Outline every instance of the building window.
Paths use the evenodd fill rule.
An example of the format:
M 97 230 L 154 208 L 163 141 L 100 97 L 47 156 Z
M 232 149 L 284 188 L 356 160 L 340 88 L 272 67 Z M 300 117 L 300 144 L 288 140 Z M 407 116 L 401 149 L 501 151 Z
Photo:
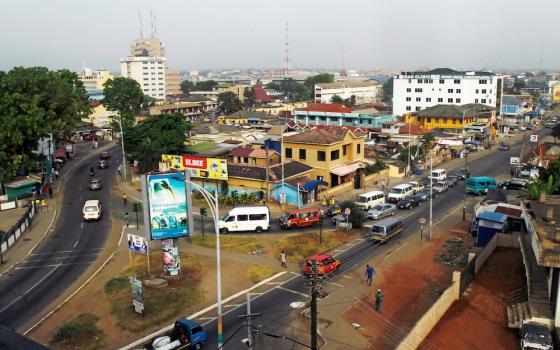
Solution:
M 420 102 L 421 100 L 421 98 L 420 97 L 416 97 L 416 102 Z
M 306 160 L 306 149 L 299 149 L 299 159 L 302 160 Z
M 421 107 L 417 106 L 416 108 L 415 106 L 415 111 L 420 111 L 421 109 Z
M 442 119 L 444 124 L 447 124 L 448 123 L 448 119 L 446 118 L 444 118 Z
M 431 118 L 427 118 L 427 123 L 431 123 Z
M 479 84 L 487 84 L 487 80 L 479 80 Z
M 439 84 L 444 84 L 444 79 L 440 79 L 439 82 Z
M 439 123 L 439 118 L 434 118 L 434 122 L 437 123 Z
M 411 88 L 407 88 L 406 90 L 407 92 L 411 92 Z
M 348 146 L 350 145 L 343 145 L 343 149 L 342 147 L 343 152 L 343 156 L 346 156 L 347 154 Z
M 328 119 L 325 117 L 320 117 L 320 121 L 325 121 Z
M 492 94 L 492 89 L 491 90 L 490 88 L 489 93 Z
M 452 93 L 455 91 L 452 89 L 448 89 L 448 93 Z
M 406 106 L 406 111 L 411 111 L 411 106 Z
M 423 80 L 422 79 L 418 79 L 417 81 L 419 84 L 423 83 Z
M 421 93 L 422 92 L 422 88 L 415 88 L 415 92 L 420 92 Z
M 286 148 L 285 151 L 285 157 L 288 158 L 292 158 L 292 149 L 290 148 Z
M 486 89 L 482 89 L 481 92 L 482 94 L 486 94 L 487 89 L 486 91 Z
M 406 101 L 411 101 L 411 97 L 406 97 Z
M 357 144 L 357 154 L 360 154 L 361 152 L 361 144 Z
M 408 83 L 411 83 L 411 79 L 408 79 Z
M 490 98 L 488 101 L 489 104 L 492 104 L 492 100 Z
M 461 93 L 461 89 L 456 89 L 456 93 Z
M 453 98 L 448 98 L 447 102 L 449 103 L 453 103 Z
M 443 98 L 438 98 L 438 102 L 441 103 L 443 102 Z
M 484 104 L 486 103 L 486 99 L 481 99 L 481 103 Z
M 315 121 L 316 117 L 314 116 L 310 116 L 308 117 L 309 121 Z
M 317 151 L 317 161 L 326 161 L 326 152 L 324 151 Z
M 457 119 L 453 119 L 453 124 L 457 124 L 458 120 Z
M 331 152 L 331 156 L 330 154 L 331 160 L 332 161 L 339 159 L 339 150 L 334 150 L 332 151 Z
M 431 98 L 426 98 L 426 102 L 431 102 Z
M 456 98 L 455 101 L 455 103 L 458 103 L 456 104 L 461 103 L 461 99 L 460 98 Z
M 432 78 L 431 80 L 430 78 L 428 81 L 429 84 L 432 84 L 433 82 Z
M 460 84 L 461 80 L 460 82 L 460 79 L 455 79 L 454 82 L 454 84 Z
M 479 99 L 475 99 L 475 103 L 479 103 Z

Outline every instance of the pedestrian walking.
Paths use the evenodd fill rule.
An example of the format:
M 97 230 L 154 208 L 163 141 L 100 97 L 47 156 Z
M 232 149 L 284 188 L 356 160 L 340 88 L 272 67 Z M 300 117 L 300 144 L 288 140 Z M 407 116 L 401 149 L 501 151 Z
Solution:
M 128 197 L 126 193 L 124 193 L 122 194 L 123 206 L 126 207 L 127 205 L 127 201 Z
M 379 289 L 376 294 L 375 297 L 375 310 L 380 313 L 381 313 L 382 309 L 382 306 L 384 295 L 380 289 Z
M 375 272 L 374 268 L 368 264 L 367 266 L 366 264 L 366 268 L 364 276 L 365 280 L 367 285 L 370 286 L 372 285 L 373 275 L 374 277 Z
M 119 176 L 121 176 L 122 166 L 122 164 L 119 164 L 118 168 L 118 172 Z
M 331 196 L 330 201 L 329 199 L 330 205 L 331 206 L 335 206 L 335 201 L 334 196 Z
M 286 268 L 287 268 L 286 261 L 286 255 L 284 250 L 283 249 L 280 255 L 281 267 Z
M 129 216 L 129 213 L 127 212 L 125 212 L 124 218 L 125 224 L 128 229 L 129 226 L 128 220 Z
M 322 206 L 325 207 L 326 207 L 327 203 L 326 199 L 323 195 L 322 202 Z
M 48 189 L 49 196 L 52 200 L 53 196 L 53 191 L 52 186 L 49 186 Z
M 58 180 L 60 175 L 58 169 L 55 169 L 55 173 L 54 171 L 55 175 L 55 179 Z

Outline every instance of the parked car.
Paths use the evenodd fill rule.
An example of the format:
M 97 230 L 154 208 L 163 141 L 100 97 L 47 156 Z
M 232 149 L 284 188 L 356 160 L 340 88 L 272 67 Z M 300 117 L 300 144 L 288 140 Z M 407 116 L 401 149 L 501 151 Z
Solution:
M 334 272 L 339 268 L 341 264 L 340 260 L 335 258 L 331 255 L 324 253 L 318 253 L 309 257 L 306 261 L 304 265 L 304 274 L 309 276 L 313 274 L 313 268 L 312 261 L 315 260 L 317 269 L 316 273 L 320 276 L 324 276 L 330 274 Z
M 102 184 L 101 179 L 97 178 L 92 178 L 94 179 L 90 179 L 89 184 L 88 186 L 90 190 L 99 190 L 102 188 Z
M 446 179 L 447 175 L 447 173 L 445 169 L 434 169 L 429 177 L 438 181 L 442 181 Z
M 469 193 L 477 195 L 481 195 L 488 192 L 488 191 L 496 188 L 496 183 L 494 178 L 490 177 L 472 177 L 467 179 L 466 188 L 466 193 Z
M 468 176 L 470 176 L 471 171 L 467 168 L 460 168 L 456 173 L 455 175 L 461 180 L 465 180 Z
M 371 191 L 371 192 L 360 194 L 354 204 L 358 207 L 362 209 L 367 210 L 378 204 L 381 204 L 385 202 L 385 194 L 381 191 Z
M 422 200 L 420 196 L 415 195 L 411 195 L 401 200 L 397 203 L 397 207 L 401 209 L 407 209 L 411 210 L 413 207 L 417 207 L 421 205 Z
M 105 169 L 109 167 L 109 164 L 107 160 L 99 160 L 98 164 L 98 168 L 101 169 Z
M 83 139 L 85 141 L 91 142 L 92 141 L 97 141 L 101 140 L 101 136 L 94 134 L 91 134 L 84 136 Z
M 429 188 L 431 183 L 432 185 L 435 184 L 436 180 L 428 177 L 421 179 L 421 183 L 424 187 L 425 188 Z
M 191 349 L 201 349 L 207 340 L 207 336 L 201 325 L 187 318 L 181 318 L 175 322 L 174 326 L 166 333 L 157 337 L 148 345 L 143 349 L 154 350 L 164 349 L 168 350 Z
M 422 201 L 426 201 L 430 199 L 430 197 L 435 198 L 437 197 L 438 193 L 435 189 L 435 188 L 431 191 L 430 192 L 430 188 L 424 188 L 424 189 L 417 193 L 416 196 L 418 196 Z
M 459 180 L 458 176 L 454 175 L 452 175 L 447 177 L 446 182 L 447 182 L 449 187 L 453 187 L 457 184 Z
M 415 194 L 422 190 L 424 187 L 425 186 L 421 183 L 416 181 L 412 181 L 408 183 L 413 187 L 413 193 Z
M 401 184 L 393 187 L 390 191 L 387 197 L 387 201 L 390 202 L 395 202 L 395 203 L 409 195 L 413 195 L 413 187 L 409 184 Z
M 346 223 L 348 220 L 348 218 L 346 214 L 342 213 L 335 215 L 332 217 L 332 221 L 333 225 L 337 226 L 337 223 Z
M 442 193 L 447 192 L 449 187 L 447 182 L 445 181 L 438 181 L 433 188 L 435 189 L 433 190 L 440 192 L 438 193 Z
M 505 143 L 501 143 L 499 148 L 501 152 L 502 151 L 508 151 L 510 149 L 510 145 Z
M 280 226 L 285 229 L 292 228 L 298 228 L 311 226 L 319 223 L 320 210 L 315 208 L 306 208 L 302 209 L 299 209 L 284 213 L 279 219 Z
M 529 125 L 526 125 L 526 129 L 529 130 L 533 130 L 534 128 L 531 124 L 527 124 Z
M 102 152 L 100 155 L 100 159 L 105 160 L 111 159 L 110 158 L 110 154 L 107 152 Z
M 520 331 L 520 335 L 521 339 L 520 344 L 522 350 L 533 350 L 537 349 L 542 350 L 551 350 L 554 348 L 550 330 L 547 325 L 536 322 L 526 321 L 521 323 Z
M 396 209 L 396 205 L 388 203 L 377 205 L 372 208 L 373 209 L 368 210 L 367 214 L 367 218 L 376 220 L 388 216 L 395 215 L 397 210 Z
M 513 178 L 500 183 L 499 187 L 503 189 L 512 190 L 520 190 L 525 189 L 528 184 L 529 181 L 525 179 Z
M 339 205 L 334 205 L 336 206 L 331 206 L 324 211 L 324 214 L 330 217 L 332 217 L 342 212 L 342 207 Z

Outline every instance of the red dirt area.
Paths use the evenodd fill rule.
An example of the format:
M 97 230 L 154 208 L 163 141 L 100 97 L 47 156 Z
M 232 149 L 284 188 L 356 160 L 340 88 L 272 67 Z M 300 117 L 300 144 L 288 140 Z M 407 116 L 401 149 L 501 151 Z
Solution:
M 506 305 L 511 302 L 511 293 L 525 285 L 525 273 L 520 250 L 516 249 L 497 248 L 479 271 L 475 279 L 460 300 L 454 303 L 430 334 L 419 349 L 431 349 L 442 348 L 458 350 L 467 349 L 514 349 L 519 348 L 519 340 L 517 330 L 507 328 L 507 320 L 505 310 Z
M 431 306 L 441 293 L 452 283 L 452 272 L 458 268 L 445 265 L 439 262 L 435 258 L 441 251 L 445 241 L 455 235 L 451 231 L 441 233 L 430 242 L 424 242 L 420 247 L 418 243 L 410 243 L 387 261 L 384 261 L 376 266 L 375 286 L 370 293 L 367 300 L 363 299 L 348 308 L 342 315 L 347 322 L 360 324 L 360 332 L 371 340 L 369 349 L 381 350 L 386 349 L 395 349 L 401 340 L 408 334 L 415 323 Z M 374 301 L 375 292 L 379 287 L 384 293 L 382 313 L 375 312 Z

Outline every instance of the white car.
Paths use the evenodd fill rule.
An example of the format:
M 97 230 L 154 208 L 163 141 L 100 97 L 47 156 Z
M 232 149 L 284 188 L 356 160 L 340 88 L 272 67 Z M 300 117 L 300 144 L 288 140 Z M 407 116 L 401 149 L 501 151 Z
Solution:
M 401 185 L 394 186 L 390 191 L 387 197 L 388 202 L 395 202 L 395 203 L 404 198 L 408 196 L 413 194 L 414 190 L 412 186 L 409 184 L 399 184 Z
M 85 221 L 98 220 L 101 218 L 102 213 L 102 209 L 101 202 L 98 200 L 87 200 L 84 205 L 83 210 L 83 218 Z

